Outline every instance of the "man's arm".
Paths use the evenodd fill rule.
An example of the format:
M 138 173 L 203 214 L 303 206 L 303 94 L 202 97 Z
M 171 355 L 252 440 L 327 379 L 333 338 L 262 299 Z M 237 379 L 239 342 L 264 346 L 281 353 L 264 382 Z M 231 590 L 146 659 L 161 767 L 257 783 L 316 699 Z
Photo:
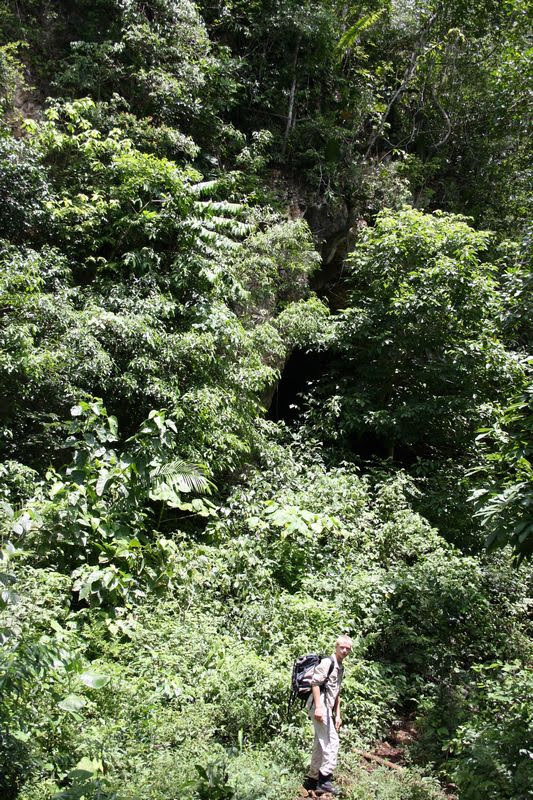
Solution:
M 319 685 L 312 685 L 312 693 L 314 704 L 314 718 L 318 721 L 325 722 L 325 709 L 322 696 Z
M 344 673 L 344 669 L 341 664 L 340 683 L 339 688 L 334 705 L 332 712 L 335 716 L 335 727 L 338 733 L 341 726 L 342 722 L 340 710 L 340 705 L 341 701 L 340 699 L 342 680 Z
M 311 686 L 314 705 L 314 718 L 318 721 L 325 722 L 326 716 L 325 700 L 321 689 L 327 679 L 328 671 L 331 661 L 329 658 L 324 658 L 315 668 L 311 682 Z
M 333 710 L 335 714 L 335 727 L 338 732 L 342 723 L 340 711 L 340 691 L 338 692 Z

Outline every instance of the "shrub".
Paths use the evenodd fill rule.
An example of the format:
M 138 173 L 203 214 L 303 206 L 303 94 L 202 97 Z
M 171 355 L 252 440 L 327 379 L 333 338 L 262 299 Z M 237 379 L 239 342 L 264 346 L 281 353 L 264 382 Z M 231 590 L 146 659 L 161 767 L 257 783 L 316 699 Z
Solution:
M 533 775 L 533 672 L 518 662 L 500 663 L 475 667 L 473 680 L 468 693 L 468 702 L 471 710 L 467 719 L 458 728 L 449 744 L 452 757 L 449 769 L 463 800 L 476 800 L 481 796 L 490 800 L 522 800 L 530 795 Z

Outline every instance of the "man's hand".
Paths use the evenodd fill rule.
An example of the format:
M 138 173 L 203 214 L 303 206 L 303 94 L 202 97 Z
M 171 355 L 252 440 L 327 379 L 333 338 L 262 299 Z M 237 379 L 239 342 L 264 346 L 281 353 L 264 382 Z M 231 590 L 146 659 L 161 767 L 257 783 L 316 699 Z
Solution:
M 335 723 L 335 727 L 337 731 L 338 732 L 341 726 L 342 722 L 340 714 L 337 714 L 336 717 Z
M 320 705 L 316 707 L 315 708 L 314 715 L 314 719 L 318 721 L 323 722 L 325 721 L 324 716 L 325 718 L 325 711 L 324 706 Z

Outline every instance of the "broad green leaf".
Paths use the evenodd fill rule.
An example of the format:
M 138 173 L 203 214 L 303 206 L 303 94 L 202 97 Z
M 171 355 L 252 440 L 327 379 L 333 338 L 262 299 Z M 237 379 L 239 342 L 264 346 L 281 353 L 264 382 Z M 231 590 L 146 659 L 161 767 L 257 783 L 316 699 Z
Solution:
M 75 769 L 78 770 L 82 770 L 95 774 L 103 771 L 103 765 L 101 760 L 97 759 L 91 759 L 85 756 L 76 764 Z
M 99 689 L 104 687 L 109 681 L 111 677 L 90 671 L 86 671 L 81 673 L 79 677 L 82 683 L 87 686 L 94 689 Z
M 14 730 L 16 731 L 11 731 L 11 736 L 17 740 L 22 742 L 24 743 L 29 741 L 31 737 L 31 733 L 19 730 Z
M 99 477 L 96 484 L 95 491 L 97 496 L 102 496 L 105 490 L 105 488 L 109 479 L 109 470 L 103 469 L 100 473 Z
M 84 698 L 78 695 L 73 694 L 69 694 L 61 701 L 57 703 L 58 707 L 65 711 L 70 713 L 74 713 L 78 712 L 86 706 L 87 702 Z

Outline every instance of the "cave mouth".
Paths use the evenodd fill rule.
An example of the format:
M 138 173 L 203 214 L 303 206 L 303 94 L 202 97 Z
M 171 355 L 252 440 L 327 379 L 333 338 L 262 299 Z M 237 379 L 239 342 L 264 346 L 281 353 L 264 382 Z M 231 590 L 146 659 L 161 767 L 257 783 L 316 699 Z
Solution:
M 310 352 L 297 347 L 287 360 L 272 395 L 266 418 L 274 422 L 284 422 L 294 428 L 298 423 L 305 404 L 305 396 L 309 394 L 313 387 L 327 372 L 330 365 L 331 353 L 327 351 L 317 352 Z M 390 442 L 369 430 L 346 436 L 342 443 L 342 457 L 367 466 L 372 462 L 388 460 L 408 468 L 425 452 L 419 447 L 415 448 L 398 443 L 392 448 Z
M 302 398 L 309 390 L 312 384 L 324 373 L 327 363 L 327 353 L 308 352 L 297 347 L 291 354 L 284 367 L 273 394 L 271 403 L 266 418 L 275 422 L 283 421 L 290 425 L 296 422 L 301 410 Z

